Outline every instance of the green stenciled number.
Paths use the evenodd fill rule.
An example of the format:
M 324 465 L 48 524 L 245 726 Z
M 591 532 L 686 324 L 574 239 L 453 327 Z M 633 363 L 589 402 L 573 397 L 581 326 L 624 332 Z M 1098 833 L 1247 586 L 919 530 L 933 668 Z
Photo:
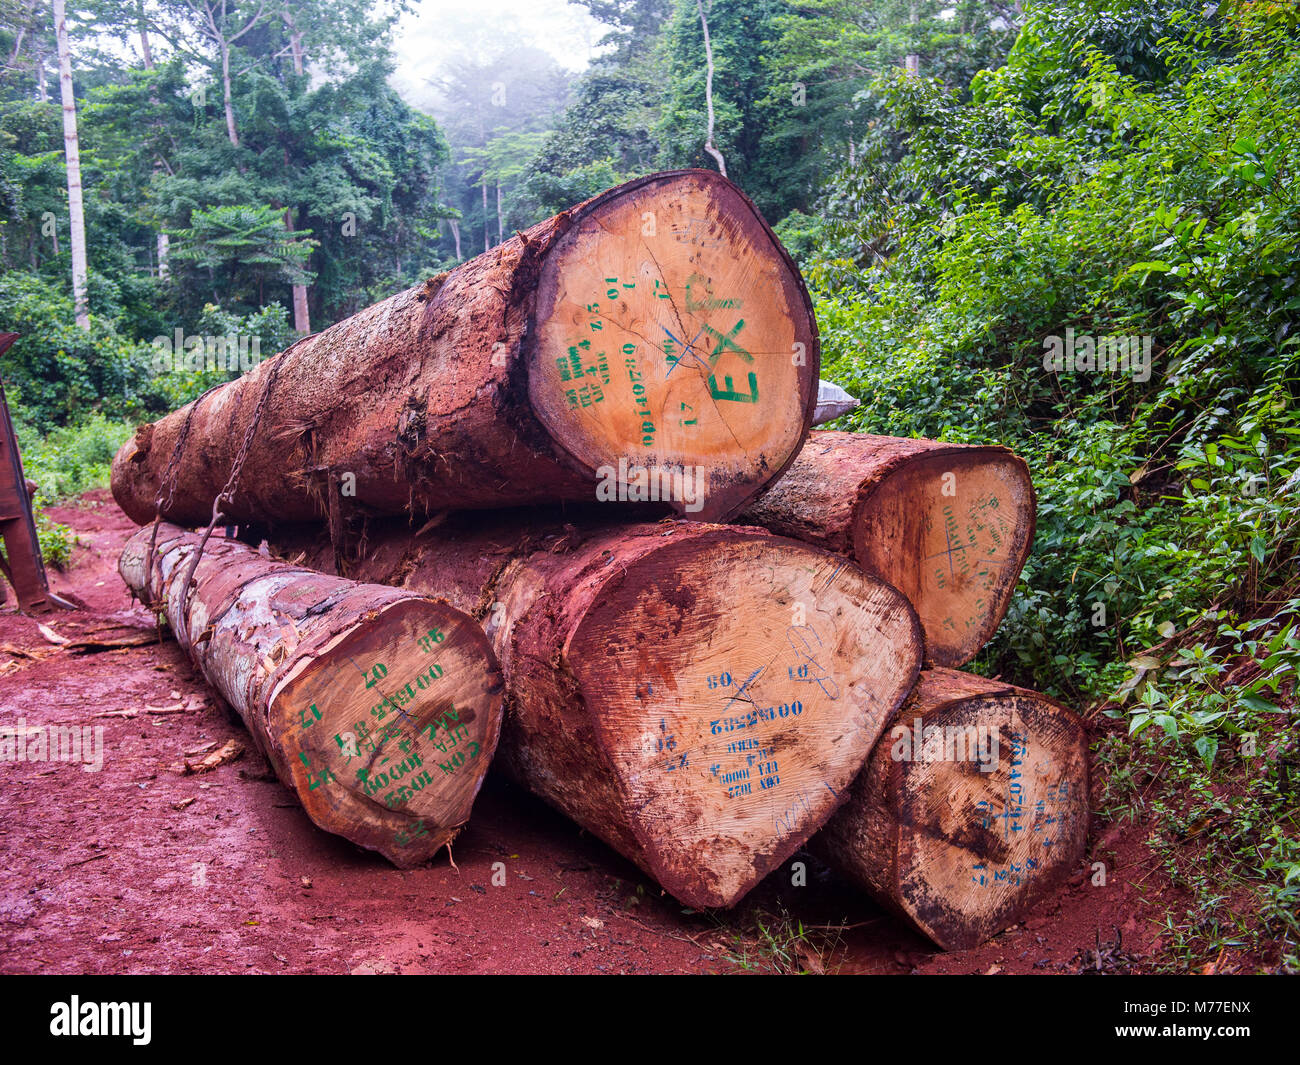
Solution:
M 435 645 L 445 641 L 445 634 L 439 629 L 433 629 L 428 631 L 427 635 L 419 638 L 417 642 L 420 649 L 426 653 L 429 653 Z

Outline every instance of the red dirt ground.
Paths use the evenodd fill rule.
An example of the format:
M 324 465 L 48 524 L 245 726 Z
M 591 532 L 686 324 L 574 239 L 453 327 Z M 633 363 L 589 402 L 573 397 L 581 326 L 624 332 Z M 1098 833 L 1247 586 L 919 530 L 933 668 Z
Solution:
M 0 723 L 103 725 L 103 770 L 91 773 L 72 763 L 0 762 L 0 973 L 233 972 L 668 973 L 773 970 L 774 957 L 756 926 L 784 913 L 808 930 L 794 967 L 856 973 L 988 973 L 1077 972 L 1084 952 L 1123 937 L 1123 953 L 1147 960 L 1157 953 L 1158 872 L 1143 844 L 1144 828 L 1093 825 L 1091 852 L 1070 886 L 1024 922 L 976 950 L 944 955 L 807 857 L 809 886 L 792 887 L 789 869 L 774 874 L 733 912 L 713 915 L 687 912 L 620 856 L 512 784 L 490 777 L 449 863 L 445 852 L 424 868 L 405 872 L 313 826 L 254 751 L 205 775 L 182 776 L 172 769 L 187 752 L 243 735 L 167 635 L 161 643 L 90 651 L 54 644 L 38 629 L 38 621 L 68 639 L 88 634 L 106 640 L 156 631 L 149 616 L 132 604 L 116 572 L 117 553 L 134 528 L 104 491 L 47 513 L 74 530 L 79 540 L 69 572 L 51 574 L 55 590 L 77 596 L 87 609 L 28 618 L 0 608 Z M 1107 863 L 1107 887 L 1091 886 L 1092 861 Z M 507 885 L 494 887 L 492 865 L 504 862 Z M 147 710 L 189 702 L 190 710 L 160 715 Z

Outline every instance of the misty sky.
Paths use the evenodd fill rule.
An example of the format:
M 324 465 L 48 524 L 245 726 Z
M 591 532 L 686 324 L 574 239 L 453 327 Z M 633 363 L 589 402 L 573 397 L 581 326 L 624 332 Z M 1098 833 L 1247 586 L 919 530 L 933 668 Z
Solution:
M 428 81 L 441 75 L 448 60 L 469 56 L 489 56 L 517 43 L 527 43 L 547 51 L 565 68 L 575 72 L 587 66 L 595 44 L 607 29 L 589 17 L 585 9 L 560 0 L 421 0 L 414 14 L 404 17 L 394 35 L 394 50 L 397 66 L 390 82 L 409 103 L 423 110 L 429 110 L 437 93 Z

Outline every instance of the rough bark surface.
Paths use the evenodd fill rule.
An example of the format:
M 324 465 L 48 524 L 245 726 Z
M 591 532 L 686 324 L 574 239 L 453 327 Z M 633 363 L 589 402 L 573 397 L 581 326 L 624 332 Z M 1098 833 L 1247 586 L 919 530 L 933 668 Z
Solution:
M 741 518 L 846 555 L 906 594 L 917 610 L 926 636 L 926 664 L 952 668 L 969 662 L 992 637 L 1005 614 L 1032 542 L 1035 526 L 1035 497 L 1026 464 L 1006 448 L 955 444 L 831 431 L 816 431 L 781 479 L 745 510 Z
M 149 566 L 150 527 L 141 530 L 125 547 L 118 568 L 131 591 L 160 604 L 176 637 L 208 681 L 240 716 L 260 749 L 318 826 L 380 853 L 401 868 L 419 864 L 449 842 L 464 825 L 499 738 L 502 715 L 502 685 L 499 665 L 479 624 L 448 604 L 392 588 L 358 583 L 267 560 L 243 543 L 210 539 L 196 566 L 186 603 L 181 601 L 184 578 L 200 538 L 164 523 Z
M 810 302 L 797 270 L 750 202 L 727 179 L 707 171 L 678 171 L 631 181 L 515 236 L 471 261 L 303 340 L 193 404 L 138 430 L 113 461 L 113 495 L 134 521 L 151 521 L 165 470 L 189 419 L 172 495 L 163 516 L 182 525 L 206 524 L 243 438 L 254 427 L 253 445 L 227 517 L 237 522 L 315 520 L 332 508 L 370 514 L 466 509 L 595 498 L 622 469 L 680 486 L 684 474 L 702 473 L 702 493 L 664 491 L 675 510 L 715 519 L 732 513 L 788 465 L 806 435 L 816 397 L 820 351 Z M 271 388 L 259 426 L 250 426 L 259 395 Z
M 838 556 L 759 530 L 677 521 L 618 527 L 573 526 L 528 533 L 509 515 L 492 526 L 454 519 L 419 537 L 404 527 L 376 537 L 354 568 L 363 577 L 441 596 L 483 620 L 503 665 L 507 687 L 507 719 L 498 764 L 534 792 L 632 860 L 689 906 L 729 907 L 795 851 L 836 809 L 881 729 L 902 701 L 919 671 L 921 638 L 914 613 L 900 594 Z M 328 568 L 331 549 L 309 533 L 281 547 L 295 552 L 306 543 L 310 563 Z
M 1084 853 L 1088 820 L 1087 741 L 1083 725 L 1072 712 L 1035 692 L 949 669 L 925 670 L 910 698 L 878 743 L 845 804 L 818 836 L 814 848 L 917 930 L 948 951 L 973 947 L 1013 924 L 1068 876 Z

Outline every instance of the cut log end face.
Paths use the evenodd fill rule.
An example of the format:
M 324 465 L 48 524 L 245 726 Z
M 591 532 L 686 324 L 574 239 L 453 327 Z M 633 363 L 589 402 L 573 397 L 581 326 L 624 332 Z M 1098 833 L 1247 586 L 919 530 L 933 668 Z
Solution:
M 501 684 L 484 634 L 463 615 L 440 602 L 409 600 L 381 609 L 374 617 L 307 659 L 278 686 L 268 713 L 268 731 L 282 746 L 283 762 L 292 768 L 295 787 L 313 821 L 406 867 L 425 861 L 450 840 L 466 821 L 497 742 L 500 723 Z
M 526 357 L 530 398 L 547 431 L 581 466 L 597 475 L 598 499 L 660 500 L 705 521 L 730 515 L 788 461 L 803 441 L 817 384 L 819 357 L 816 337 L 800 279 L 752 207 L 726 181 L 695 175 L 648 183 L 585 212 L 547 258 L 539 282 L 536 320 Z
M 688 541 L 649 555 L 590 613 L 571 642 L 566 655 L 588 703 L 601 705 L 597 735 L 615 775 L 648 869 L 664 887 L 688 906 L 728 907 L 800 846 L 833 812 L 890 716 L 905 696 L 919 669 L 919 636 L 913 614 L 899 595 L 841 559 L 782 540 L 704 545 Z
M 1032 487 L 1022 462 L 1001 450 L 971 449 L 967 452 L 934 454 L 917 458 L 889 476 L 862 502 L 854 526 L 854 555 L 865 569 L 878 574 L 902 591 L 915 606 L 925 633 L 927 664 L 952 668 L 970 661 L 992 636 L 1007 609 L 1032 538 L 1034 505 Z
M 946 950 L 972 948 L 1021 918 L 1026 909 L 1065 878 L 1084 853 L 1088 819 L 1086 739 L 1076 720 L 1045 700 L 1025 695 L 1009 695 L 999 698 L 980 697 L 954 703 L 914 720 L 904 713 L 883 739 L 873 758 L 892 758 L 897 790 L 892 804 L 898 815 L 897 885 L 892 901 L 928 936 Z M 916 741 L 916 720 L 921 720 L 922 740 Z

